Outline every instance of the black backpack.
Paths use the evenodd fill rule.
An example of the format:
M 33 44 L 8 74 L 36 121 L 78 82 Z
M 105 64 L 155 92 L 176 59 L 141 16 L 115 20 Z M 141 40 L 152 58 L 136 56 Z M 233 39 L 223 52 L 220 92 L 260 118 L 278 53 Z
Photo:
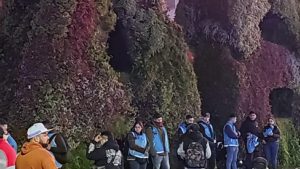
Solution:
M 59 135 L 62 137 L 65 143 L 67 150 L 67 152 L 65 153 L 55 153 L 53 152 L 55 159 L 55 160 L 61 164 L 65 164 L 70 162 L 71 157 L 70 148 L 67 141 L 62 135 L 63 134 L 58 133 L 54 133 L 56 134 L 53 134 L 49 140 L 49 145 L 53 139 L 55 139 L 56 136 Z

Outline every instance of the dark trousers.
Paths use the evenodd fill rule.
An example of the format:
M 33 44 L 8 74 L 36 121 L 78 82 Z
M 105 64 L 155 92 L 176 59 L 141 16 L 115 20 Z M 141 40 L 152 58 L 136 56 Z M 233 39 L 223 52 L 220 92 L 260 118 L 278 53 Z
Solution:
M 132 169 L 146 169 L 147 167 L 147 163 L 141 164 L 134 160 L 129 160 L 129 168 Z
M 211 157 L 208 159 L 208 163 L 207 168 L 210 169 L 214 169 L 216 164 L 216 149 L 211 149 Z
M 252 163 L 253 159 L 255 159 L 255 158 L 260 156 L 259 150 L 257 150 L 261 148 L 258 146 L 256 147 L 253 153 L 248 153 L 247 147 L 247 143 L 245 146 L 246 146 L 246 157 L 245 161 L 246 165 L 246 169 L 251 169 L 253 168 L 253 164 Z
M 269 142 L 264 145 L 264 153 L 267 160 L 269 164 L 270 168 L 275 169 L 277 169 L 277 160 L 279 147 L 279 143 L 277 142 Z

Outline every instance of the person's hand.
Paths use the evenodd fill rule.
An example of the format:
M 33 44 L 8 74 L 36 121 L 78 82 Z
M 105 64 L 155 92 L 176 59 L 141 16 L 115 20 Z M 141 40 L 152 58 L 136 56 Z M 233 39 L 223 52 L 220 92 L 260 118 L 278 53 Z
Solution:
M 183 155 L 180 155 L 183 160 L 185 158 L 185 154 L 181 154 Z
M 47 150 L 50 150 L 51 149 L 51 145 L 49 144 L 48 143 Z
M 272 136 L 274 135 L 272 131 L 269 135 Z
M 94 139 L 95 142 L 100 142 L 101 138 L 101 137 L 100 133 L 99 135 L 97 135 Z
M 149 153 L 147 152 L 145 152 L 144 155 L 149 156 Z

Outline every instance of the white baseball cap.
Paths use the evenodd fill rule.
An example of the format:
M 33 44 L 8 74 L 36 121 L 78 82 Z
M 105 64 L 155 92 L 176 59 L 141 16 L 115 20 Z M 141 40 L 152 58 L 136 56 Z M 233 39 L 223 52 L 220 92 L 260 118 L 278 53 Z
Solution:
M 36 123 L 28 129 L 27 134 L 27 138 L 30 139 L 34 137 L 43 133 L 48 132 L 54 129 L 47 129 L 44 125 L 43 123 Z

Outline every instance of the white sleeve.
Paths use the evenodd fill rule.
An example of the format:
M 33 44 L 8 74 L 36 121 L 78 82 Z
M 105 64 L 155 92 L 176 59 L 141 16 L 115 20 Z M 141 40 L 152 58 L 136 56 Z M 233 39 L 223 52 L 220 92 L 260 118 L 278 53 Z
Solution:
M 206 157 L 208 160 L 211 156 L 211 149 L 208 142 L 207 141 L 206 148 Z
M 177 150 L 177 154 L 180 156 L 184 156 L 185 155 L 185 151 L 183 149 L 183 141 L 179 146 L 179 148 Z

